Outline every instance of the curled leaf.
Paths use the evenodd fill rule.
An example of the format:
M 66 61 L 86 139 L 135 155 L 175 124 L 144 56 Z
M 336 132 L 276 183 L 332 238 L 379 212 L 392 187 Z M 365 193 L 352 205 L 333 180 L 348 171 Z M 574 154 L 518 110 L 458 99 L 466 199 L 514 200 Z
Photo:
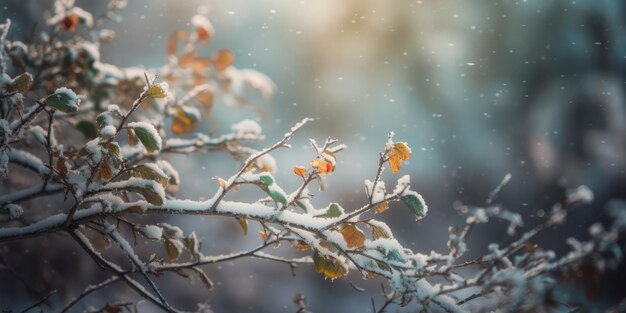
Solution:
M 244 233 L 244 236 L 246 236 L 248 232 L 248 224 L 247 219 L 242 217 L 238 217 L 237 220 L 242 229 Z

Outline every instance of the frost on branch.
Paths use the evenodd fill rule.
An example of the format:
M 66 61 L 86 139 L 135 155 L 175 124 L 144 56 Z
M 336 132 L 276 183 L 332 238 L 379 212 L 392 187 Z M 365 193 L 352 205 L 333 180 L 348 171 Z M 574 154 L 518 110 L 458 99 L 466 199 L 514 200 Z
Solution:
M 572 250 L 561 257 L 532 243 L 537 234 L 564 221 L 570 208 L 593 201 L 593 192 L 584 186 L 569 190 L 537 225 L 525 225 L 520 214 L 506 209 L 495 203 L 497 194 L 511 178 L 509 174 L 488 198 L 486 206 L 454 205 L 466 218 L 463 227 L 449 227 L 448 251 L 421 253 L 407 248 L 385 221 L 390 213 L 421 221 L 415 227 L 428 222 L 429 207 L 423 196 L 412 189 L 409 174 L 398 177 L 396 182 L 383 179 L 388 166 L 394 176 L 411 166 L 412 151 L 408 142 L 396 141 L 391 131 L 377 156 L 379 165 L 364 180 L 365 196 L 358 207 L 337 200 L 322 204 L 314 197 L 325 189 L 326 181 L 342 174 L 342 151 L 348 147 L 331 138 L 322 141 L 309 140 L 314 153 L 292 165 L 271 156 L 275 150 L 290 147 L 288 142 L 312 119 L 304 118 L 267 148 L 255 149 L 249 143 L 265 139 L 260 123 L 250 118 L 222 128 L 213 116 L 214 104 L 253 109 L 265 121 L 268 113 L 254 100 L 255 94 L 268 101 L 277 90 L 269 77 L 255 70 L 236 68 L 236 54 L 226 48 L 205 52 L 216 32 L 208 16 L 201 14 L 190 19 L 189 28 L 173 31 L 163 52 L 165 65 L 156 69 L 123 68 L 101 62 L 99 49 L 101 42 L 113 39 L 113 32 L 99 27 L 120 16 L 115 12 L 125 6 L 125 1 L 111 1 L 101 19 L 75 6 L 73 0 L 57 0 L 45 33 L 34 42 L 11 41 L 7 35 L 11 24 L 9 20 L 0 28 L 0 178 L 3 184 L 0 199 L 0 241 L 5 242 L 60 233 L 68 234 L 84 254 L 75 258 L 88 258 L 109 274 L 108 278 L 87 288 L 71 299 L 61 299 L 66 305 L 59 310 L 69 310 L 89 294 L 113 284 L 125 284 L 141 298 L 162 310 L 175 313 L 182 304 L 162 293 L 157 278 L 168 271 L 201 282 L 208 292 L 217 287 L 203 268 L 247 257 L 286 265 L 295 276 L 297 266 L 309 266 L 331 281 L 357 277 L 380 280 L 392 289 L 384 292 L 385 304 L 412 305 L 427 311 L 461 312 L 470 311 L 535 311 L 566 307 L 554 292 L 556 275 L 609 271 L 621 263 L 622 251 L 617 243 L 626 226 L 624 210 L 613 209 L 614 225 L 595 224 L 589 229 L 590 241 L 566 240 Z M 223 151 L 239 163 L 229 177 L 206 177 L 203 201 L 176 198 L 183 179 L 168 155 L 206 152 Z M 218 254 L 202 242 L 214 238 L 202 238 L 169 220 L 171 214 L 200 216 L 237 222 L 254 247 Z M 468 238 L 476 226 L 496 220 L 507 224 L 507 244 L 490 244 L 482 256 L 467 260 Z M 269 249 L 284 244 L 300 255 L 287 257 Z M 277 171 L 292 171 L 299 183 L 286 185 Z M 207 118 L 213 128 L 208 134 L 197 130 Z M 240 190 L 256 199 L 241 203 Z M 109 309 L 118 308 L 115 299 L 107 299 Z M 247 233 L 253 224 L 260 230 L 253 235 Z M 48 199 L 55 199 L 54 208 L 44 205 Z M 298 297 L 297 304 L 304 309 L 304 297 Z

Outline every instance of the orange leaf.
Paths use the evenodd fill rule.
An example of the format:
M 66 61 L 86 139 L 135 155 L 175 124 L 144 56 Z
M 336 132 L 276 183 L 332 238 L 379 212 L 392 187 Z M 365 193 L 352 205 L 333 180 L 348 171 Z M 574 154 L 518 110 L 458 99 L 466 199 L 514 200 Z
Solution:
M 213 56 L 213 62 L 216 69 L 221 72 L 230 66 L 234 63 L 235 57 L 233 53 L 230 50 L 226 49 L 219 49 Z
M 295 245 L 296 248 L 300 251 L 306 251 L 311 248 L 310 247 L 308 244 L 302 241 L 297 241 Z
M 321 159 L 314 159 L 311 163 L 311 167 L 312 167 L 317 170 L 320 174 L 325 174 L 333 171 L 333 167 L 331 163 Z
M 342 227 L 341 232 L 349 248 L 359 248 L 363 246 L 365 241 L 365 236 L 363 232 L 354 225 L 350 224 L 346 224 Z
M 258 232 L 259 237 L 263 239 L 265 241 L 269 240 L 268 239 L 268 237 L 266 233 L 260 230 Z
M 401 169 L 402 165 L 402 161 L 410 159 L 411 150 L 406 144 L 401 142 L 396 142 L 393 146 L 390 151 L 389 162 L 390 167 L 393 173 L 397 173 Z
M 299 176 L 302 177 L 303 177 L 307 170 L 305 167 L 297 166 L 295 167 L 294 168 L 294 173 Z
M 388 202 L 386 201 L 379 204 L 375 207 L 376 212 L 378 213 L 382 213 L 386 211 L 389 207 Z

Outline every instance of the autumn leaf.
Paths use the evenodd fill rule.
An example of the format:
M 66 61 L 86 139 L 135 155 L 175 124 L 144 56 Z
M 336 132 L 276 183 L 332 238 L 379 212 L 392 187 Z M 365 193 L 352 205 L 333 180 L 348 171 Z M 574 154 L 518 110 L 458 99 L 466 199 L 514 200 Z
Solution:
M 347 274 L 347 270 L 342 263 L 338 260 L 331 257 L 322 255 L 316 250 L 313 257 L 314 262 L 317 272 L 322 274 L 326 276 L 327 278 L 334 279 L 342 277 Z
M 154 98 L 163 98 L 167 97 L 169 85 L 165 82 L 160 82 L 162 83 L 153 84 L 149 87 L 145 94 L 147 97 Z
M 132 128 L 128 128 L 127 131 L 128 140 L 128 144 L 131 146 L 135 146 L 137 145 L 139 141 Z
M 248 224 L 247 219 L 242 217 L 238 217 L 237 220 L 241 227 L 244 233 L 244 236 L 246 236 L 248 232 Z
M 341 230 L 341 232 L 347 244 L 348 248 L 359 248 L 363 247 L 365 241 L 365 237 L 364 233 L 353 224 L 344 224 Z
M 295 174 L 301 177 L 303 177 L 307 170 L 305 167 L 299 166 L 295 166 L 293 170 Z
M 321 159 L 315 159 L 311 161 L 311 167 L 315 169 L 321 174 L 325 174 L 329 173 L 333 171 L 333 167 L 331 163 L 325 160 Z
M 391 169 L 393 173 L 397 173 L 402 167 L 402 162 L 410 159 L 411 150 L 404 142 L 398 142 L 394 144 L 389 153 L 389 164 Z
M 388 203 L 389 202 L 385 201 L 379 204 L 375 207 L 375 211 L 378 213 L 382 213 L 386 211 L 389 207 Z
M 200 118 L 200 114 L 196 108 L 190 107 L 185 106 L 183 107 L 176 107 L 176 114 L 174 117 L 171 127 L 171 129 L 174 134 L 189 133 L 195 129 Z
M 299 251 L 306 251 L 310 249 L 310 246 L 306 243 L 303 241 L 296 241 L 295 246 Z
M 258 232 L 259 237 L 265 241 L 269 240 L 268 239 L 268 237 L 266 233 L 260 230 Z
M 142 164 L 137 166 L 133 168 L 132 172 L 132 176 L 151 180 L 155 181 L 165 187 L 168 184 L 169 178 L 156 164 L 152 163 Z

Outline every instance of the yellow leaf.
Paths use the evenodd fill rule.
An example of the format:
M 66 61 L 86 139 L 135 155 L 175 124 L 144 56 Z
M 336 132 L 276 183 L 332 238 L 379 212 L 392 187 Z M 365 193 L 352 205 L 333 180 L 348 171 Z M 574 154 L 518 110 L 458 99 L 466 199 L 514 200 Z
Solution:
M 365 236 L 363 232 L 354 225 L 350 224 L 345 224 L 342 228 L 341 232 L 347 244 L 348 248 L 359 248 L 363 246 L 365 241 Z
M 246 219 L 242 217 L 237 218 L 237 219 L 240 225 L 243 230 L 244 234 L 244 236 L 247 235 L 248 229 L 248 224 L 247 219 Z
M 162 83 L 153 84 L 150 86 L 146 92 L 146 96 L 152 98 L 163 98 L 167 97 L 168 85 L 168 84 L 164 82 L 160 82 Z
M 382 213 L 386 211 L 389 207 L 388 202 L 386 201 L 379 204 L 375 207 L 376 212 L 378 213 Z
M 268 237 L 266 233 L 260 230 L 258 232 L 259 237 L 263 239 L 265 241 L 269 240 L 268 239 Z
M 399 142 L 394 144 L 390 152 L 389 160 L 389 164 L 391 169 L 393 173 L 397 173 L 401 169 L 402 165 L 402 161 L 409 160 L 411 151 L 409 147 L 405 143 Z
M 302 177 L 303 177 L 307 170 L 305 167 L 297 166 L 295 167 L 294 168 L 294 173 L 299 176 Z
M 333 279 L 342 277 L 347 274 L 347 270 L 340 261 L 331 257 L 321 255 L 316 249 L 313 257 L 316 269 L 317 272 L 324 275 L 328 278 Z

